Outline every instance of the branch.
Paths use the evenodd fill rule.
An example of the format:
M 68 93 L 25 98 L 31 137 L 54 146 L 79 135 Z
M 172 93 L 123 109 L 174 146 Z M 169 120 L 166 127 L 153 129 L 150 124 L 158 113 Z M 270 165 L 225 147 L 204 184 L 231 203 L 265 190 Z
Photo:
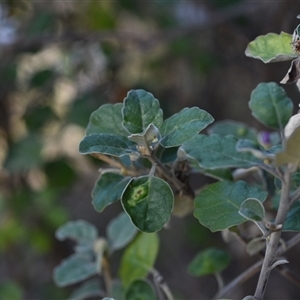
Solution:
M 255 299 L 259 300 L 263 299 L 267 284 L 272 268 L 272 266 L 275 260 L 281 236 L 281 230 L 271 233 L 269 240 L 267 237 L 267 244 L 266 251 L 263 263 L 258 282 L 254 296 Z M 275 221 L 275 224 L 278 225 L 283 224 L 290 207 L 289 200 L 290 187 L 291 179 L 291 174 L 288 170 L 284 174 L 284 179 L 282 182 L 282 186 L 281 197 Z
M 239 286 L 245 282 L 259 272 L 263 263 L 263 262 L 262 258 L 261 260 L 257 262 L 246 270 L 233 280 L 229 283 L 221 290 L 216 294 L 212 300 L 215 300 L 226 296 L 238 286 Z M 282 255 L 300 242 L 300 232 L 293 237 L 284 244 L 286 245 L 278 247 L 277 255 L 280 256 Z M 279 266 L 274 270 L 278 270 L 281 275 L 287 278 L 297 285 L 300 286 L 300 281 L 292 274 L 285 268 Z

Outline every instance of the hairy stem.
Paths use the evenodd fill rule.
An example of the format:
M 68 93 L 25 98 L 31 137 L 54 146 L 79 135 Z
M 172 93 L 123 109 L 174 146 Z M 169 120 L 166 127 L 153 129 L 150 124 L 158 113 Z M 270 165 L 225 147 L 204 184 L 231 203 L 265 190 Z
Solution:
M 276 258 L 276 255 L 281 236 L 281 230 L 277 230 L 279 231 L 272 232 L 267 240 L 267 244 L 265 256 L 259 278 L 258 282 L 254 296 L 256 300 L 261 300 L 263 299 L 267 284 L 272 268 L 271 268 Z M 285 219 L 290 207 L 289 194 L 290 190 L 291 174 L 288 170 L 285 171 L 282 183 L 281 197 L 277 214 L 275 221 L 275 225 L 280 225 L 284 223 Z

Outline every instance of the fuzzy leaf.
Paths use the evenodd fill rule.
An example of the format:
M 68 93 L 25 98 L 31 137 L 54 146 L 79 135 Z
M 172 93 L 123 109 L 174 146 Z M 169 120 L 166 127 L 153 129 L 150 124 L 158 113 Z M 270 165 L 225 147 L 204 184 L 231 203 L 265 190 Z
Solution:
M 126 186 L 130 180 L 130 177 L 125 177 L 119 174 L 113 173 L 103 173 L 97 181 L 92 192 L 92 199 L 93 197 L 92 203 L 96 211 L 101 212 L 103 211 L 105 207 L 121 199 L 121 196 Z
M 268 193 L 252 186 L 243 181 L 232 182 L 222 181 L 210 185 L 201 190 L 195 201 L 195 208 L 194 215 L 202 225 L 208 228 L 213 232 L 220 231 L 233 226 L 240 224 L 248 220 L 239 214 L 240 205 L 241 205 L 243 201 L 249 198 L 255 198 L 262 202 L 266 199 Z
M 123 115 L 123 125 L 130 133 L 134 134 L 143 133 L 146 129 L 151 123 L 158 128 L 160 127 L 163 121 L 163 113 L 159 105 L 159 101 L 150 93 L 143 90 L 132 90 L 128 92 L 127 96 L 124 100 Z
M 225 251 L 221 249 L 213 248 L 209 248 L 205 250 L 197 254 L 197 255 L 189 265 L 188 268 L 189 273 L 194 276 L 203 276 L 218 273 L 222 271 L 229 265 L 231 258 L 229 254 Z
M 173 206 L 174 197 L 170 186 L 163 180 L 159 178 L 150 176 L 141 176 L 143 177 L 133 178 L 128 184 L 122 195 L 122 204 L 125 210 L 130 217 L 134 225 L 140 230 L 146 232 L 154 232 L 159 230 L 166 224 L 170 217 Z
M 279 33 L 281 34 L 270 33 L 265 35 L 259 36 L 256 39 L 249 43 L 245 51 L 246 56 L 262 60 L 265 63 L 277 62 L 282 61 L 290 60 L 298 56 L 293 50 L 291 46 L 292 39 L 292 35 L 284 32 Z
M 292 114 L 293 108 L 293 104 L 290 98 L 286 94 L 283 88 L 273 82 L 268 83 L 261 83 L 252 91 L 250 100 L 249 102 L 249 106 L 252 112 L 252 115 L 259 121 L 265 125 L 272 128 L 283 130 L 285 125 L 287 124 Z
M 288 213 L 283 226 L 283 231 L 288 231 L 299 232 L 300 230 L 300 203 L 298 202 L 296 203 L 295 203 Z
M 260 163 L 261 161 L 253 156 L 251 153 L 243 153 L 237 152 L 236 148 L 238 140 L 233 135 L 226 136 L 222 136 L 215 134 L 208 136 L 200 134 L 192 139 L 183 144 L 179 149 L 184 152 L 187 157 L 197 161 L 200 167 L 206 169 L 216 169 L 232 167 L 248 168 L 256 165 Z
M 113 134 L 109 134 L 103 133 L 101 134 L 92 134 L 84 137 L 84 138 L 80 143 L 79 148 L 79 152 L 82 154 L 100 153 L 102 154 L 120 157 L 126 155 L 134 154 L 132 155 L 138 155 L 138 152 L 131 149 L 128 144 L 124 140 L 124 139 L 119 136 Z
M 122 282 L 125 287 L 128 287 L 130 283 L 137 279 L 146 277 L 149 272 L 153 267 L 158 253 L 159 243 L 158 237 L 156 233 L 149 234 L 145 233 L 140 233 L 134 241 L 127 247 L 121 260 L 120 275 Z
M 110 245 L 113 250 L 117 250 L 122 248 L 132 241 L 132 240 L 135 236 L 137 232 L 137 228 L 133 225 L 128 216 L 125 212 L 122 212 L 108 224 L 107 229 L 107 235 Z
M 61 262 L 61 264 L 54 269 L 54 280 L 57 286 L 62 287 L 76 283 L 86 279 L 96 274 L 97 274 L 97 270 L 96 263 L 92 261 L 90 255 L 82 254 L 78 254 L 76 253 Z
M 79 220 L 75 221 L 70 221 L 67 223 L 58 228 L 55 234 L 56 238 L 62 241 L 68 238 L 73 240 L 81 244 L 89 243 L 93 243 L 97 237 L 98 235 L 97 228 L 93 225 L 86 221 L 82 220 Z
M 265 210 L 262 204 L 259 200 L 251 198 L 252 199 L 246 199 L 241 205 L 239 211 L 238 211 L 240 215 L 249 220 L 251 220 L 255 222 L 262 221 L 265 216 Z
M 111 134 L 127 136 L 129 134 L 122 125 L 123 118 L 122 113 L 123 104 L 119 103 L 113 105 L 111 104 L 105 104 L 101 106 L 95 111 L 91 114 L 89 122 L 86 131 L 86 135 L 94 134 L 107 133 Z
M 208 131 L 211 134 L 215 133 L 224 136 L 229 135 L 233 135 L 238 139 L 248 139 L 253 141 L 257 141 L 257 133 L 255 129 L 249 127 L 245 124 L 240 122 L 239 122 L 227 120 L 223 121 L 220 121 L 215 123 L 211 126 L 210 126 Z
M 184 108 L 178 113 L 165 120 L 163 124 L 160 129 L 162 137 L 160 141 L 161 145 L 166 148 L 178 146 L 182 144 L 186 141 L 197 135 L 197 134 L 211 123 L 214 121 L 213 117 L 207 112 L 196 107 L 191 108 Z
M 94 280 L 90 280 L 84 283 L 71 294 L 70 300 L 82 300 L 93 297 L 99 297 L 104 294 L 104 290 L 101 288 L 97 279 L 92 279 Z

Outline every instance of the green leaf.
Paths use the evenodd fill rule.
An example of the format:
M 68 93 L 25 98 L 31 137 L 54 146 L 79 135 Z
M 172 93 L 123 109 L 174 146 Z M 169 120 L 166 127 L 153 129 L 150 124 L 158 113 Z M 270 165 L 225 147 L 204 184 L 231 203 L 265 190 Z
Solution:
M 132 241 L 135 236 L 137 232 L 137 228 L 133 225 L 128 215 L 124 212 L 122 212 L 108 224 L 107 229 L 107 237 L 109 241 L 110 245 L 110 246 L 113 250 L 117 250 L 122 248 Z
M 292 164 L 299 165 L 300 161 L 300 153 L 299 149 L 300 145 L 300 127 L 297 127 L 288 139 L 286 140 L 283 151 L 277 153 L 276 158 L 276 165 L 279 166 L 290 163 Z
M 252 91 L 249 103 L 250 108 L 254 117 L 263 124 L 269 127 L 281 130 L 283 130 L 285 125 L 287 124 L 292 114 L 293 108 L 293 104 L 290 98 L 286 94 L 283 88 L 273 82 L 268 83 L 261 83 Z
M 194 276 L 203 276 L 218 273 L 222 271 L 229 265 L 231 258 L 229 254 L 225 251 L 221 249 L 213 248 L 209 248 L 205 250 L 197 254 L 197 255 L 189 265 L 188 268 L 189 273 Z
M 208 132 L 211 134 L 215 133 L 224 136 L 229 135 L 233 135 L 238 139 L 248 139 L 253 141 L 257 141 L 257 132 L 255 129 L 251 128 L 245 124 L 244 123 L 227 120 L 223 121 L 219 121 L 215 123 L 211 126 L 209 127 Z
M 124 139 L 119 136 L 113 134 L 109 134 L 103 133 L 101 134 L 92 134 L 84 137 L 84 138 L 80 143 L 79 148 L 79 152 L 82 154 L 101 153 L 106 155 L 110 155 L 119 157 L 132 154 L 134 155 L 138 155 L 138 153 L 130 148 L 128 144 L 124 140 Z
M 125 300 L 152 300 L 156 299 L 156 296 L 153 288 L 151 284 L 148 280 L 137 279 L 130 285 L 126 291 L 125 296 Z
M 20 286 L 13 282 L 8 281 L 6 282 L 1 282 L 0 285 L 0 299 L 3 300 L 20 300 L 24 299 L 22 294 L 23 294 L 22 290 L 20 287 Z
M 208 228 L 213 232 L 220 231 L 233 226 L 241 224 L 247 220 L 239 214 L 240 207 L 243 201 L 250 198 L 255 198 L 262 202 L 267 198 L 267 192 L 251 186 L 243 181 L 232 182 L 222 181 L 210 185 L 201 190 L 195 201 L 195 208 L 194 215 L 202 225 Z
M 76 283 L 86 279 L 98 273 L 97 272 L 96 263 L 92 261 L 91 256 L 89 255 L 76 253 L 68 258 L 62 261 L 60 265 L 54 268 L 54 280 L 57 286 L 62 287 Z
M 173 206 L 174 195 L 169 185 L 163 180 L 159 178 L 150 176 L 143 176 L 132 179 L 127 186 L 122 195 L 122 205 L 136 227 L 142 231 L 147 232 L 154 232 L 159 230 L 166 224 L 170 217 Z
M 288 231 L 299 232 L 300 230 L 300 203 L 298 202 L 296 203 L 295 203 L 288 213 L 283 226 L 283 231 Z
M 82 300 L 93 297 L 100 297 L 104 292 L 102 288 L 100 287 L 98 279 L 93 279 L 84 283 L 78 288 L 74 290 L 70 298 L 70 300 Z
M 252 199 L 246 199 L 241 205 L 239 211 L 238 211 L 240 215 L 249 220 L 251 220 L 255 222 L 261 221 L 264 219 L 265 215 L 265 211 L 264 207 L 260 201 L 256 199 L 250 198 Z
M 270 33 L 266 35 L 259 36 L 253 41 L 249 43 L 245 51 L 246 56 L 262 60 L 265 63 L 275 62 L 282 61 L 290 60 L 298 56 L 293 50 L 291 46 L 292 39 L 292 35 L 284 32 L 279 33 L 281 34 Z
M 167 148 L 172 147 L 179 146 L 196 135 L 214 121 L 213 117 L 207 112 L 196 107 L 191 108 L 184 108 L 178 113 L 165 120 L 163 124 L 160 129 L 162 137 L 160 143 L 162 146 Z
M 163 113 L 159 105 L 159 101 L 150 93 L 143 90 L 130 90 L 127 96 L 124 100 L 123 115 L 123 125 L 130 133 L 134 134 L 143 133 L 147 127 L 151 124 L 159 128 L 163 122 Z
M 158 253 L 159 243 L 158 235 L 155 233 L 150 234 L 144 233 L 140 233 L 134 241 L 127 247 L 121 260 L 120 275 L 122 282 L 125 287 L 128 287 L 130 283 L 137 279 L 146 277 L 149 272 L 153 267 Z
M 92 199 L 93 197 L 92 203 L 96 211 L 101 212 L 103 211 L 105 207 L 121 199 L 121 196 L 125 188 L 130 180 L 130 177 L 125 177 L 119 174 L 113 173 L 103 173 L 97 181 L 93 189 L 92 194 Z
M 248 168 L 256 165 L 260 163 L 261 161 L 253 156 L 251 153 L 243 153 L 237 152 L 236 148 L 238 140 L 232 135 L 226 136 L 222 136 L 215 134 L 208 136 L 200 134 L 192 139 L 183 144 L 179 149 L 179 151 L 184 151 L 178 155 L 182 156 L 186 156 L 197 162 L 200 168 L 209 169 L 218 169 L 222 168 L 235 167 Z
M 80 244 L 93 243 L 96 239 L 98 235 L 98 232 L 96 227 L 90 223 L 86 221 L 82 220 L 78 220 L 76 221 L 70 221 L 67 223 L 58 228 L 55 234 L 56 238 L 61 241 L 68 239 L 68 238 L 73 240 Z
M 89 122 L 86 131 L 86 135 L 95 134 L 106 133 L 124 136 L 128 136 L 128 133 L 122 125 L 123 118 L 122 113 L 123 103 L 118 103 L 113 105 L 111 104 L 105 104 L 101 106 L 95 111 L 91 114 Z

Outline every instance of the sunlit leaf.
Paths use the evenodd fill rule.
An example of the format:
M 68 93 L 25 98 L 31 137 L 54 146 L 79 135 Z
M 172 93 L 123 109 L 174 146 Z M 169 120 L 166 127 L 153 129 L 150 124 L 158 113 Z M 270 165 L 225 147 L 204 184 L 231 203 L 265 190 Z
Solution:
M 62 287 L 76 283 L 86 279 L 96 274 L 97 274 L 97 270 L 96 263 L 92 260 L 90 255 L 76 253 L 61 262 L 61 264 L 54 269 L 54 280 L 57 286 Z
M 276 158 L 276 165 L 279 166 L 290 163 L 293 164 L 298 165 L 300 162 L 300 153 L 299 149 L 300 145 L 300 127 L 298 127 L 286 141 L 282 152 L 277 153 Z
M 184 152 L 187 157 L 192 159 L 196 161 L 200 168 L 209 169 L 216 169 L 232 167 L 237 167 L 248 168 L 256 165 L 260 163 L 261 161 L 253 156 L 251 153 L 241 153 L 236 150 L 237 142 L 238 142 L 237 138 L 231 135 L 227 136 L 222 136 L 215 134 L 208 136 L 200 134 L 192 139 L 184 143 L 179 149 Z
M 173 147 L 178 146 L 182 144 L 186 141 L 195 136 L 202 130 L 210 124 L 214 120 L 212 116 L 207 112 L 196 107 L 191 108 L 184 108 L 178 113 L 165 120 L 163 124 L 160 129 L 162 137 L 159 143 L 164 147 Z
M 106 232 L 107 230 L 107 237 L 110 244 L 110 246 L 113 250 L 117 250 L 122 248 L 132 241 L 132 240 L 135 236 L 137 232 L 137 228 L 134 226 L 130 220 L 129 216 L 124 212 L 123 212 L 119 214 L 119 216 L 110 221 L 110 222 L 107 227 Z
M 123 135 L 127 137 L 128 133 L 122 125 L 122 119 L 123 121 L 122 113 L 123 103 L 118 103 L 113 105 L 111 104 L 105 104 L 101 106 L 95 111 L 91 114 L 90 118 L 89 123 L 86 129 L 86 135 L 95 134 L 106 133 L 118 135 Z
M 246 199 L 241 205 L 239 210 L 239 214 L 245 218 L 256 222 L 257 221 L 261 221 L 264 219 L 265 215 L 265 210 L 262 204 L 259 200 L 251 198 L 252 199 Z
M 130 180 L 130 177 L 125 177 L 119 174 L 115 173 L 103 173 L 97 181 L 93 189 L 92 194 L 92 199 L 93 197 L 92 203 L 96 211 L 100 212 L 104 210 L 105 207 L 121 199 L 121 196 L 126 186 Z
M 262 60 L 265 63 L 275 62 L 282 61 L 290 60 L 298 56 L 293 50 L 291 46 L 292 39 L 292 35 L 284 32 L 279 33 L 281 34 L 269 33 L 265 35 L 259 36 L 256 39 L 249 43 L 245 51 L 246 56 Z
M 189 264 L 188 269 L 189 273 L 194 276 L 204 276 L 206 275 L 218 273 L 222 271 L 229 265 L 231 258 L 229 254 L 224 250 L 215 248 L 209 248 L 205 250 L 198 253 L 191 263 Z
M 243 201 L 249 198 L 255 198 L 262 202 L 267 198 L 267 192 L 251 186 L 243 181 L 232 182 L 222 181 L 220 182 L 214 183 L 202 189 L 195 200 L 195 209 L 194 214 L 201 224 L 209 229 L 213 232 L 223 230 L 230 227 L 241 224 L 247 220 L 239 214 L 240 207 Z
M 156 296 L 153 288 L 151 284 L 148 280 L 138 279 L 137 279 L 130 285 L 126 291 L 125 296 L 125 300 L 141 299 L 142 300 L 152 300 L 156 299 Z
M 143 133 L 148 126 L 152 124 L 158 128 L 160 127 L 163 121 L 163 113 L 159 105 L 159 101 L 150 93 L 143 90 L 132 90 L 128 92 L 127 96 L 124 100 L 123 115 L 123 125 L 130 133 L 135 134 Z
M 101 134 L 92 134 L 84 137 L 84 138 L 80 143 L 79 148 L 79 152 L 82 154 L 100 153 L 102 154 L 120 157 L 126 155 L 134 154 L 138 155 L 138 152 L 131 149 L 124 139 L 119 136 L 113 134 L 109 134 L 103 133 Z
M 283 88 L 273 82 L 268 83 L 261 83 L 252 91 L 251 96 L 249 103 L 249 106 L 252 112 L 252 115 L 258 120 L 265 125 L 272 128 L 283 130 L 285 126 L 288 122 L 292 114 L 293 108 L 293 104 L 290 98 L 286 94 Z
M 140 233 L 137 237 L 126 249 L 122 258 L 120 270 L 120 275 L 123 285 L 126 287 L 136 279 L 145 278 L 149 272 L 153 267 L 158 253 L 159 241 L 158 237 L 156 233 L 149 234 L 145 233 Z
M 127 186 L 122 195 L 122 204 L 125 210 L 130 217 L 134 225 L 140 230 L 146 232 L 154 232 L 159 230 L 166 224 L 170 217 L 173 206 L 173 200 L 174 198 L 173 193 L 169 185 L 163 180 L 157 177 L 149 176 L 142 176 L 137 178 L 133 178 Z

